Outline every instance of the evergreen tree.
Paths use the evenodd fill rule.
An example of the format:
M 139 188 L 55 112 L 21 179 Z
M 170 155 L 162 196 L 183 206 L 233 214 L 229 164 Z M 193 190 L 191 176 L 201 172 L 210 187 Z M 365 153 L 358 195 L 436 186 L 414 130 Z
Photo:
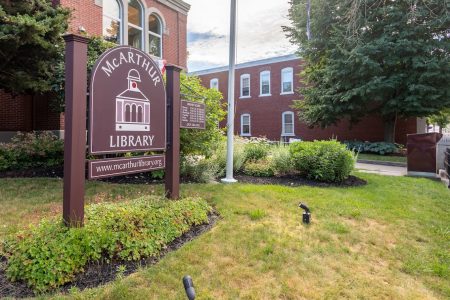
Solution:
M 26 0 L 20 1 L 0 0 L 0 89 L 15 93 L 26 93 L 45 92 L 51 90 L 51 80 L 54 69 L 61 57 L 60 53 L 64 50 L 64 43 L 62 36 L 67 30 L 68 24 L 69 10 L 53 6 L 51 0 Z
M 306 0 L 292 0 L 289 15 L 293 26 L 284 28 L 291 41 L 299 46 L 299 53 L 306 63 L 303 76 L 305 87 L 301 89 L 304 99 L 296 102 L 294 107 L 298 109 L 300 118 L 310 125 L 325 127 L 336 123 L 344 117 L 355 123 L 365 116 L 371 114 L 380 114 L 386 122 L 385 141 L 393 141 L 395 134 L 395 123 L 398 117 L 427 117 L 450 106 L 450 26 L 449 5 L 443 0 L 325 0 L 311 0 L 311 31 L 312 39 L 308 40 L 306 33 Z

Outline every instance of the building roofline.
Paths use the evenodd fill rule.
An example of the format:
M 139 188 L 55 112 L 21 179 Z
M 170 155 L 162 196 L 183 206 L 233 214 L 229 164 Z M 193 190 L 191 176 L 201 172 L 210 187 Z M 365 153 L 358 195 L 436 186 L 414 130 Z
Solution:
M 263 65 L 271 64 L 276 63 L 293 60 L 300 59 L 296 54 L 291 54 L 287 55 L 258 60 L 242 63 L 236 65 L 235 67 L 236 69 L 240 69 Z M 223 67 L 219 67 L 202 70 L 197 71 L 193 72 L 189 72 L 189 75 L 194 75 L 198 76 L 210 74 L 215 73 L 224 72 L 229 70 L 229 66 L 221 66 Z
M 157 1 L 181 13 L 187 15 L 191 7 L 191 5 L 181 0 L 159 0 Z

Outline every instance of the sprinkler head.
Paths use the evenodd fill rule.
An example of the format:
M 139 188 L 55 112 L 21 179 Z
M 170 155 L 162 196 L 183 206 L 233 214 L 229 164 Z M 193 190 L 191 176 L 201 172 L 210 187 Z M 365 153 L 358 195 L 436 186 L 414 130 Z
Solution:
M 307 205 L 303 203 L 300 203 L 299 206 L 299 208 L 303 209 L 304 211 L 302 215 L 302 222 L 305 224 L 310 224 L 311 214 L 309 209 Z
M 195 291 L 192 279 L 189 275 L 187 275 L 183 277 L 183 283 L 186 293 L 187 296 L 189 300 L 194 300 L 196 295 L 195 296 Z

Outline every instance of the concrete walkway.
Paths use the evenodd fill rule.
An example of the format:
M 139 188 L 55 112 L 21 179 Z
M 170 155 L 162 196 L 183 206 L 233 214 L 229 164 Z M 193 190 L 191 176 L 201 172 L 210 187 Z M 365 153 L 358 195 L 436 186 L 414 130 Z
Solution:
M 356 163 L 356 169 L 359 171 L 368 173 L 372 173 L 381 175 L 396 176 L 406 176 L 407 172 L 407 167 L 391 166 L 373 164 L 361 163 Z

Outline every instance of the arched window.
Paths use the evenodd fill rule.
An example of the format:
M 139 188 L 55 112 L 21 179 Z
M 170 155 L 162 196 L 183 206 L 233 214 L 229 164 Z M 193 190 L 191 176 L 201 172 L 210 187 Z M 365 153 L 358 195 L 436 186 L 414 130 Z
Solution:
M 137 108 L 135 104 L 132 104 L 131 107 L 131 118 L 132 116 L 131 122 L 136 123 L 137 121 Z
M 251 118 L 250 114 L 242 114 L 241 117 L 241 136 L 251 136 Z
M 143 110 L 142 106 L 138 106 L 137 118 L 137 122 L 142 123 L 143 121 Z
M 240 97 L 243 98 L 249 98 L 250 96 L 250 74 L 243 74 L 242 76 L 241 74 L 240 81 L 241 86 L 240 89 Z
M 149 37 L 149 54 L 150 54 L 157 57 L 162 58 L 162 41 L 163 27 L 161 19 L 155 14 L 151 14 L 149 17 L 149 25 L 148 29 Z
M 292 94 L 293 92 L 293 68 L 289 67 L 287 68 L 282 69 L 281 74 L 281 94 Z
M 210 80 L 210 87 L 211 89 L 215 89 L 218 90 L 219 88 L 219 80 L 216 78 L 214 78 Z
M 125 106 L 125 122 L 131 122 L 131 113 L 130 106 L 131 105 L 127 104 Z
M 270 71 L 264 71 L 260 73 L 260 96 L 271 96 L 270 77 L 271 76 Z
M 122 26 L 122 8 L 118 0 L 103 0 L 103 36 L 105 40 L 119 44 L 122 42 L 121 28 Z
M 283 112 L 282 115 L 282 136 L 295 136 L 294 129 L 294 113 L 289 111 L 287 112 Z
M 139 1 L 135 0 L 128 0 L 128 43 L 129 45 L 142 50 L 143 48 L 143 8 Z

